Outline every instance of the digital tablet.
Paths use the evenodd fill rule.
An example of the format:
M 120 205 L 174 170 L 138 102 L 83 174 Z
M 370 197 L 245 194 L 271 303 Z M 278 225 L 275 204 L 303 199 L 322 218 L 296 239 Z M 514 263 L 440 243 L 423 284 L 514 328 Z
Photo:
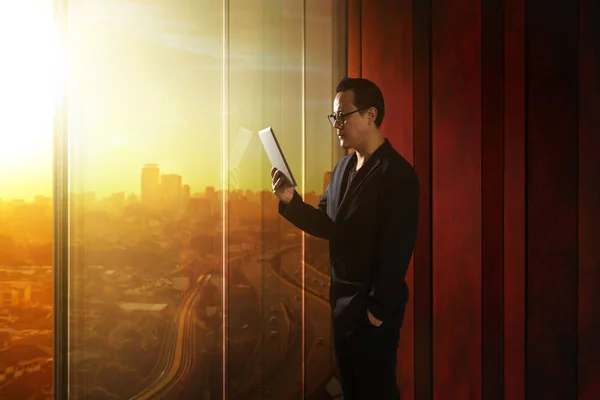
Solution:
M 268 127 L 258 132 L 260 139 L 271 164 L 274 167 L 281 171 L 287 178 L 293 187 L 297 187 L 297 183 L 294 177 L 276 138 L 274 131 L 271 127 Z

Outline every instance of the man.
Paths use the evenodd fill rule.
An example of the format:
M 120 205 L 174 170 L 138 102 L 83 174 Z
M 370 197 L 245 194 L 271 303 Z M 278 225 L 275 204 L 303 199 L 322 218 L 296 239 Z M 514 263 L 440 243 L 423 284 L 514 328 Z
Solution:
M 367 79 L 357 78 L 345 78 L 337 86 L 333 114 L 328 116 L 344 148 L 354 148 L 354 152 L 342 158 L 334 168 L 330 182 L 316 208 L 306 204 L 279 170 L 271 170 L 273 191 L 280 200 L 279 213 L 296 226 L 311 235 L 329 240 L 331 271 L 330 300 L 335 354 L 345 400 L 360 399 L 400 399 L 400 394 L 396 380 L 396 353 L 408 295 L 405 276 L 414 248 L 417 226 L 419 183 L 413 168 L 391 145 L 380 130 L 385 111 L 383 96 L 377 85 Z

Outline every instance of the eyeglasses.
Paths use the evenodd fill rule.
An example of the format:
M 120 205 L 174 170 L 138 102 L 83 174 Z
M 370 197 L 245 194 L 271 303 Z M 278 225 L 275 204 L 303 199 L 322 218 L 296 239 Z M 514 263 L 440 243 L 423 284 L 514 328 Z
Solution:
M 367 106 L 369 107 L 364 107 L 359 109 L 344 113 L 345 112 L 338 111 L 337 113 L 333 113 L 328 115 L 328 119 L 333 128 L 336 124 L 341 128 L 345 124 L 347 116 L 352 114 L 358 112 L 365 110 L 371 107 L 372 106 Z

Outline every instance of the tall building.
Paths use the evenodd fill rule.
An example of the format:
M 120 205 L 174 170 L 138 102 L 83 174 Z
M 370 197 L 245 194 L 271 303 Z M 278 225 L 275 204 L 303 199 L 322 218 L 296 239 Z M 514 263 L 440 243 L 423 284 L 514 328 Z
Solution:
M 191 190 L 190 185 L 186 184 L 187 185 L 183 185 L 183 190 L 182 195 L 184 199 L 189 199 L 191 196 Z
M 214 187 L 210 186 L 209 186 L 205 188 L 204 198 L 208 200 L 210 205 L 211 215 L 217 214 L 220 215 L 221 209 L 221 202 L 216 191 Z
M 175 174 L 163 174 L 161 178 L 161 189 L 162 199 L 164 202 L 164 204 L 167 208 L 174 209 L 180 208 L 182 201 L 183 188 L 182 185 L 182 176 Z
M 127 198 L 127 204 L 133 204 L 138 202 L 140 197 L 133 193 L 131 193 Z
M 205 198 L 212 200 L 216 200 L 217 198 L 215 190 L 215 188 L 211 186 L 209 186 L 205 188 Z
M 184 209 L 185 210 L 188 204 L 191 197 L 191 189 L 189 184 L 185 184 L 187 185 L 183 185 L 182 192 L 182 209 Z
M 0 284 L 0 307 L 11 307 L 19 305 L 24 305 L 30 303 L 31 299 L 31 282 L 13 281 L 5 281 Z
M 113 209 L 119 209 L 123 208 L 126 204 L 126 200 L 125 193 L 123 192 L 117 192 L 119 193 L 114 193 L 109 197 L 108 202 L 109 206 Z
M 156 207 L 159 203 L 160 189 L 160 170 L 157 164 L 145 164 L 142 169 L 141 186 L 141 198 L 142 204 L 152 207 Z

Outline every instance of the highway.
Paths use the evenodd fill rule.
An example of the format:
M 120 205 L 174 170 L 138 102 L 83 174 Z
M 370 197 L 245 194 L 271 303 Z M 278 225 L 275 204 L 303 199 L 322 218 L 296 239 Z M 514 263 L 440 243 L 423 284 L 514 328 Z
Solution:
M 263 355 L 264 362 L 261 376 L 253 378 L 261 380 L 263 390 L 247 390 L 242 398 L 241 394 L 232 396 L 232 399 L 247 399 L 251 400 L 282 399 L 290 400 L 308 398 L 330 375 L 333 366 L 330 347 L 330 310 L 326 297 L 314 295 L 307 289 L 305 299 L 305 375 L 305 393 L 303 398 L 302 330 L 302 290 L 300 285 L 294 282 L 292 272 L 301 265 L 300 251 L 290 251 L 286 250 L 272 255 L 280 258 L 284 276 L 277 274 L 272 262 L 268 261 L 269 257 L 265 257 L 262 265 L 245 265 L 243 270 L 251 282 L 259 288 L 265 298 L 283 299 L 293 308 L 297 323 L 297 328 L 283 357 L 276 359 L 268 359 Z M 314 284 L 311 279 L 306 279 L 307 288 L 317 292 L 323 288 L 320 284 Z M 313 276 L 312 271 L 307 269 L 307 278 Z M 266 276 L 263 286 L 261 276 Z M 289 277 L 284 277 L 289 270 Z M 256 389 L 256 381 L 252 388 Z
M 167 339 L 155 368 L 155 376 L 158 370 L 162 371 L 139 393 L 130 399 L 137 400 L 163 398 L 167 397 L 172 389 L 187 378 L 195 364 L 196 346 L 198 339 L 196 332 L 195 313 L 195 305 L 202 293 L 202 289 L 210 282 L 211 274 L 201 275 L 184 297 Z
M 267 257 L 258 258 L 255 252 L 230 259 L 230 268 L 240 268 L 256 291 L 261 312 L 262 337 L 257 344 L 252 360 L 238 378 L 229 382 L 229 395 L 231 399 L 257 400 L 270 399 L 302 399 L 303 360 L 302 355 L 302 318 L 301 259 L 299 251 L 286 248 L 284 252 L 272 253 Z M 184 296 L 168 333 L 154 371 L 146 380 L 139 393 L 130 399 L 176 398 L 181 388 L 191 385 L 189 379 L 194 376 L 193 372 L 207 367 L 199 359 L 197 347 L 206 342 L 206 330 L 197 325 L 196 306 L 211 276 L 202 274 Z M 333 366 L 330 345 L 330 312 L 326 294 L 328 290 L 328 277 L 306 264 L 305 329 L 305 395 L 307 399 L 330 375 Z M 274 256 L 280 257 L 282 274 L 277 274 L 270 259 Z M 229 302 L 230 309 L 236 305 Z
M 240 264 L 241 271 L 247 278 L 249 282 L 256 290 L 261 317 L 262 337 L 256 350 L 255 355 L 238 386 L 230 386 L 231 399 L 249 399 L 261 393 L 261 385 L 269 385 L 264 379 L 278 369 L 283 360 L 287 360 L 291 349 L 295 342 L 298 348 L 301 343 L 299 339 L 300 331 L 293 332 L 290 325 L 296 325 L 299 329 L 300 317 L 300 309 L 294 306 L 294 296 L 296 292 L 287 288 L 282 292 L 280 278 L 271 271 L 268 257 L 258 258 L 254 257 L 247 262 Z M 292 315 L 287 315 L 285 304 Z M 230 303 L 230 307 L 236 306 Z
M 306 284 L 305 297 L 306 340 L 305 349 L 305 398 L 309 399 L 318 387 L 329 377 L 334 366 L 330 340 L 331 314 L 328 300 L 328 285 L 321 286 L 321 282 L 327 279 L 327 284 L 330 279 L 314 269 L 305 263 Z M 281 279 L 288 285 L 295 288 L 296 292 L 301 293 L 301 268 L 302 262 L 300 248 L 289 251 L 282 252 L 280 265 L 283 273 Z M 289 281 L 291 274 L 286 277 L 286 273 L 291 272 L 300 269 L 296 281 Z M 292 399 L 301 399 L 300 392 L 292 397 L 284 397 Z M 311 278 L 320 276 L 315 283 Z M 284 381 L 289 378 L 284 376 L 279 380 Z M 293 386 L 300 387 L 300 381 Z M 324 290 L 327 295 L 323 295 Z
M 206 342 L 208 330 L 202 328 L 202 324 L 198 324 L 196 312 L 196 307 L 212 277 L 212 274 L 202 274 L 192 283 L 183 298 L 173 320 L 161 349 L 159 357 L 153 371 L 140 387 L 139 393 L 131 397 L 130 400 L 177 398 L 181 388 L 190 385 L 186 380 L 191 377 L 194 370 L 206 368 L 202 361 L 197 359 L 197 355 L 203 353 L 198 351 L 197 347 Z M 270 340 L 266 348 L 270 352 L 269 357 L 278 358 L 287 346 L 287 330 L 283 330 L 281 335 L 277 335 L 276 340 Z M 251 254 L 243 254 L 229 259 L 230 265 L 245 264 L 244 260 L 251 259 Z M 267 302 L 270 307 L 281 306 L 277 303 Z

